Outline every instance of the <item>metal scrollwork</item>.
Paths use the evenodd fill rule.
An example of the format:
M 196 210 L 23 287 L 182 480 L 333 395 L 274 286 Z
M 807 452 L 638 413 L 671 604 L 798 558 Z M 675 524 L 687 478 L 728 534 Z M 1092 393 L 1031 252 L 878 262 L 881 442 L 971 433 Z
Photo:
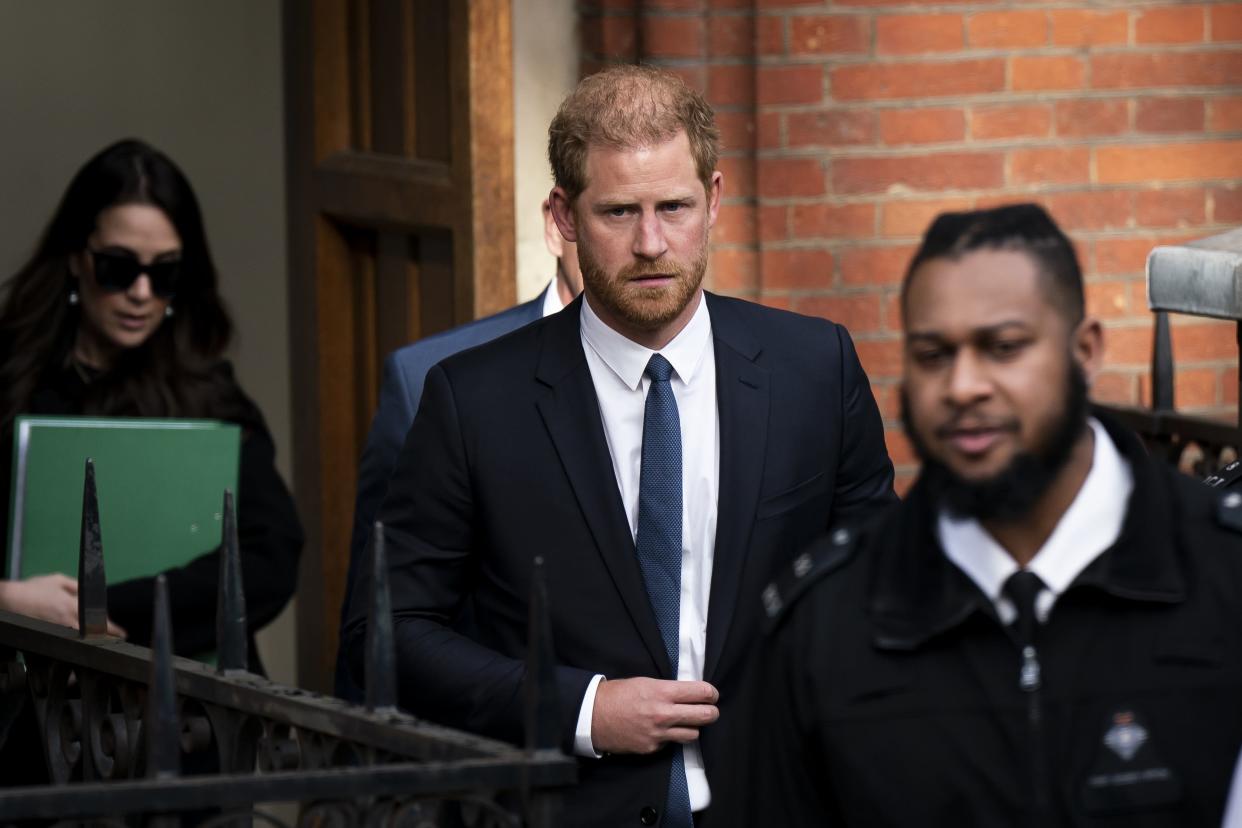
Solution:
M 81 751 L 81 706 L 77 699 L 70 698 L 69 691 L 74 675 L 72 668 L 62 664 L 51 664 L 46 679 L 47 695 L 43 701 L 42 730 L 44 737 L 44 749 L 53 782 L 64 784 L 80 774 Z
M 259 756 L 258 767 L 261 772 L 272 772 L 290 770 L 299 767 L 301 752 L 294 730 L 287 724 L 266 720 L 263 724 L 263 734 L 259 743 Z
M 521 825 L 548 826 L 556 789 L 573 781 L 576 764 L 543 744 L 556 725 L 545 596 L 537 591 L 531 601 L 530 683 L 525 693 L 532 751 L 431 725 L 400 712 L 386 690 L 364 708 L 273 683 L 234 667 L 220 669 L 172 656 L 166 588 L 157 578 L 152 650 L 0 611 L 0 693 L 8 708 L 31 715 L 48 776 L 48 785 L 6 789 L 0 800 L 0 827 L 27 820 L 58 826 L 179 825 L 183 815 L 208 828 L 259 824 L 289 828 L 288 820 L 255 806 L 262 803 L 302 802 L 295 824 L 309 828 L 516 828 Z M 390 635 L 371 640 L 368 663 L 372 669 L 394 669 Z M 95 578 L 102 581 L 102 549 L 97 536 L 84 533 Z M 244 606 L 232 599 L 222 601 L 234 626 L 244 621 Z M 241 589 L 237 572 L 224 579 L 225 590 Z M 0 739 L 13 730 L 0 720 Z M 89 607 L 85 615 L 99 616 L 99 607 Z
M 365 809 L 361 804 L 349 801 L 317 801 L 311 803 L 302 809 L 298 822 L 298 828 L 350 828 L 367 824 L 362 817 Z

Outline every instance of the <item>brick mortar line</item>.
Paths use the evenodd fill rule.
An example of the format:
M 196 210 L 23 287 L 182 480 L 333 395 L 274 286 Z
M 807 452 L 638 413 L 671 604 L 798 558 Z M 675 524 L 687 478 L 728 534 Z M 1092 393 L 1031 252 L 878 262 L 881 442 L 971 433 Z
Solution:
M 860 290 L 853 288 L 832 291 L 804 288 L 763 288 L 763 294 L 795 299 L 800 298 L 864 298 L 870 296 L 883 298 L 887 295 L 895 295 L 897 286 L 893 285 L 891 290 L 883 292 L 875 290 Z
M 889 237 L 813 236 L 751 242 L 719 242 L 711 244 L 713 250 L 732 252 L 753 252 L 759 255 L 766 251 L 822 251 L 837 256 L 844 252 L 886 250 L 916 247 L 922 236 Z M 1095 268 L 1085 268 L 1085 283 L 1090 284 L 1100 284 L 1113 282 L 1138 283 L 1145 281 L 1145 270 L 1139 269 L 1105 273 Z M 1087 238 L 1073 238 L 1075 242 L 1086 243 L 1101 241 L 1144 241 L 1145 233 L 1126 235 L 1106 235 L 1099 233 Z M 1231 320 L 1217 320 L 1225 323 Z
M 1012 142 L 997 144 L 958 143 L 929 145 L 869 146 L 837 146 L 803 145 L 775 150 L 767 149 L 756 151 L 756 160 L 806 159 L 811 158 L 847 159 L 870 158 L 902 158 L 967 154 L 972 155 L 997 154 L 1006 152 L 1036 149 L 1092 149 L 1141 148 L 1191 146 L 1201 144 L 1242 143 L 1238 138 L 1218 138 L 1215 133 L 1180 135 L 1142 133 L 1123 137 L 1137 140 L 1102 140 L 1098 141 L 1064 140 L 1040 144 L 1019 144 Z
M 842 206 L 862 204 L 886 204 L 905 201 L 927 202 L 966 198 L 975 195 L 1030 194 L 1031 190 L 1026 187 L 1003 186 L 998 188 L 980 189 L 952 189 L 921 191 L 929 195 L 902 193 L 895 195 L 882 192 L 850 193 L 833 194 L 828 192 L 815 196 L 758 196 L 756 203 L 762 206 L 789 206 L 822 204 L 829 203 L 833 206 Z M 1058 183 L 1045 185 L 1038 193 L 1042 195 L 1077 194 L 1084 192 L 1155 192 L 1167 190 L 1203 187 L 1209 189 L 1213 187 L 1236 189 L 1242 182 L 1242 177 L 1227 179 L 1196 180 L 1180 182 L 1154 182 L 1150 184 L 1117 184 L 1093 185 L 1088 182 L 1073 184 Z M 1208 221 L 1202 226 L 1236 226 L 1225 222 Z
M 734 250 L 760 247 L 765 250 L 849 250 L 888 249 L 913 246 L 922 238 L 921 234 L 916 236 L 883 237 L 835 236 L 804 236 L 785 239 L 748 242 L 725 242 L 713 243 L 713 247 L 723 250 Z M 1080 232 L 1074 231 L 1072 241 L 1084 243 L 1100 241 L 1146 241 L 1151 236 L 1185 235 L 1185 233 L 1169 233 L 1180 228 L 1142 228 L 1130 233 L 1109 230 Z M 1103 273 L 1094 270 L 1090 272 L 1100 276 L 1113 277 L 1121 274 Z M 1195 227 L 1192 233 L 1197 236 L 1201 228 Z M 1140 273 L 1143 271 L 1123 271 L 1122 273 Z M 1116 281 L 1116 278 L 1107 278 L 1102 281 Z M 1154 246 L 1162 246 L 1156 238 Z
M 1242 98 L 1242 77 L 1236 84 L 1209 86 L 1167 86 L 1112 89 L 1046 90 L 1024 90 L 1012 92 L 990 92 L 984 93 L 873 99 L 837 99 L 829 98 L 813 103 L 761 103 L 754 106 L 739 104 L 726 105 L 744 111 L 754 109 L 760 114 L 804 114 L 827 113 L 835 110 L 856 111 L 897 109 L 908 110 L 912 105 L 919 109 L 929 109 L 1008 105 L 1016 106 L 1046 103 L 1050 106 L 1067 102 L 1128 100 L 1135 97 L 1154 98 L 1173 98 L 1198 97 L 1209 103 L 1221 98 Z
M 1145 329 L 1152 324 L 1151 313 L 1150 309 L 1145 317 L 1140 314 L 1135 316 L 1101 319 L 1104 328 L 1116 330 L 1128 330 Z M 1218 327 L 1223 332 L 1229 331 L 1233 326 L 1233 320 L 1224 320 L 1181 314 L 1175 315 L 1190 321 L 1179 321 L 1171 327 L 1182 328 L 1201 326 L 1206 327 Z M 1224 364 L 1232 362 L 1233 357 L 1223 357 L 1213 359 L 1195 361 L 1193 364 Z M 1183 360 L 1180 364 L 1192 364 L 1190 360 Z M 1175 323 L 1174 315 L 1170 315 L 1170 322 Z
M 892 157 L 969 152 L 1001 152 L 1013 150 L 1060 148 L 1068 149 L 1167 146 L 1177 146 L 1207 143 L 1242 143 L 1242 131 L 1235 130 L 1220 132 L 1204 131 L 1197 132 L 1189 131 L 1177 133 L 1135 132 L 1087 138 L 1053 135 L 1020 139 L 985 139 L 967 138 L 954 141 L 927 143 L 826 144 L 802 143 L 777 149 L 767 148 L 757 150 L 752 157 L 761 160 L 831 156 L 831 158 Z
M 1222 360 L 1213 360 L 1211 361 L 1180 361 L 1175 364 L 1175 369 L 1198 370 L 1228 371 L 1236 366 L 1236 361 Z M 1143 375 L 1147 373 L 1147 368 L 1142 366 L 1138 363 L 1125 362 L 1108 364 L 1107 368 L 1113 369 L 1118 373 Z
M 1089 62 L 1091 57 L 1116 55 L 1131 56 L 1151 56 L 1182 54 L 1242 52 L 1242 41 L 1219 41 L 1187 44 L 1158 44 L 1091 46 L 1049 46 L 982 49 L 947 52 L 882 54 L 855 52 L 838 54 L 828 53 L 760 53 L 740 55 L 709 54 L 693 55 L 646 55 L 642 61 L 655 65 L 667 67 L 741 65 L 758 67 L 820 65 L 843 66 L 901 66 L 921 64 L 935 64 L 1017 57 L 1077 57 Z M 601 62 L 631 60 L 630 56 L 595 52 L 581 52 L 580 59 Z
M 1086 101 L 1128 100 L 1132 98 L 1153 97 L 1202 96 L 1237 97 L 1242 87 L 1236 85 L 1222 86 L 1167 86 L 1131 88 L 1120 90 L 1059 90 L 980 93 L 976 96 L 964 96 L 960 94 L 896 98 L 864 99 L 837 99 L 829 97 L 813 103 L 781 103 L 777 102 L 757 103 L 755 107 L 757 114 L 790 114 L 826 112 L 839 108 L 850 110 L 872 108 L 948 108 L 963 107 L 975 104 L 990 105 L 1011 102 L 1015 105 L 1046 102 L 1050 104 Z
M 1133 47 L 1120 46 L 1107 48 L 1094 47 L 1090 54 L 1083 54 L 1079 47 L 1057 47 L 1056 53 L 1026 54 L 1015 54 L 1015 50 L 996 51 L 983 54 L 943 53 L 908 55 L 875 55 L 856 53 L 835 56 L 822 54 L 694 55 L 660 56 L 645 56 L 642 62 L 666 68 L 741 66 L 761 68 L 810 66 L 818 65 L 830 68 L 857 66 L 897 67 L 927 64 L 943 64 L 968 61 L 998 59 L 1010 57 L 1079 57 L 1088 62 L 1092 56 L 1125 55 L 1149 55 L 1242 52 L 1242 41 L 1232 41 L 1227 43 L 1199 44 L 1188 47 L 1172 46 L 1156 49 L 1138 50 Z M 631 56 L 599 53 L 582 53 L 580 60 L 604 63 L 617 62 L 632 62 Z M 1006 60 L 1007 69 L 1011 62 Z
M 745 17 L 758 18 L 769 17 L 882 16 L 915 14 L 932 13 L 947 9 L 956 14 L 1022 11 L 1075 11 L 1111 13 L 1159 8 L 1176 9 L 1179 3 L 1168 0 L 1119 0 L 1113 5 L 1089 5 L 1071 0 L 1055 3 L 1032 0 L 1016 3 L 986 4 L 968 0 L 956 3 L 891 5 L 887 6 L 823 6 L 821 12 L 804 5 L 767 9 L 656 9 L 643 12 L 643 17 L 662 18 L 668 17 L 679 18 Z M 638 17 L 637 9 L 612 9 L 588 6 L 578 6 L 575 11 L 584 19 L 614 18 L 631 19 Z M 1197 0 L 1193 5 L 1208 7 L 1227 7 L 1237 0 Z
M 719 14 L 750 14 L 757 18 L 836 17 L 864 16 L 869 17 L 902 16 L 944 13 L 937 10 L 953 7 L 949 14 L 966 15 L 1023 11 L 1037 12 L 1074 11 L 1108 14 L 1158 8 L 1172 10 L 1180 8 L 1180 0 L 1119 0 L 1113 5 L 1098 5 L 1083 1 L 1064 0 L 1060 2 L 1045 2 L 1033 0 L 1023 3 L 982 3 L 964 0 L 958 3 L 890 5 L 880 6 L 819 6 L 799 5 L 780 8 L 732 11 L 720 9 Z M 1192 5 L 1209 7 L 1228 7 L 1237 0 L 1197 0 Z
M 1070 230 L 1071 237 L 1076 239 L 1086 235 L 1093 236 L 1082 240 L 1089 241 L 1096 240 L 1095 235 L 1117 232 L 1118 236 L 1109 235 L 1104 238 L 1119 238 L 1121 234 L 1126 234 L 1130 237 L 1146 235 L 1164 235 L 1177 234 L 1176 231 L 1202 232 L 1211 235 L 1237 228 L 1237 223 L 1215 221 L 1207 221 L 1188 227 L 1139 225 L 1133 228 L 1081 230 Z M 806 201 L 790 202 L 784 199 L 773 199 L 759 203 L 758 207 L 790 207 L 807 206 L 846 207 L 872 203 L 885 205 L 894 202 L 890 201 L 869 202 L 861 201 L 840 202 L 834 201 Z M 1035 196 L 1044 197 L 1049 193 L 1016 192 L 992 193 L 1001 196 L 1028 197 Z M 916 238 L 912 236 L 888 236 L 878 235 L 859 238 L 875 239 L 896 242 L 901 239 Z M 956 199 L 946 198 L 918 198 L 912 200 L 920 202 L 950 201 Z M 822 238 L 843 238 L 834 236 Z
M 1179 6 L 1177 0 L 1120 0 L 1110 5 L 1098 5 L 1068 0 L 1056 3 L 1031 0 L 1027 2 L 993 3 L 986 4 L 970 0 L 933 4 L 896 4 L 881 6 L 823 6 L 823 16 L 848 15 L 882 16 L 896 14 L 913 14 L 948 12 L 955 14 L 1020 11 L 1075 11 L 1111 13 L 1158 8 L 1175 9 Z M 807 5 L 753 11 L 756 17 L 779 16 L 820 16 L 819 12 L 813 10 Z M 1217 6 L 1226 7 L 1237 0 L 1197 0 L 1193 5 L 1210 7 Z
M 996 58 L 1001 59 L 1016 57 L 1077 57 L 1086 60 L 1101 56 L 1154 56 L 1178 54 L 1218 53 L 1242 50 L 1242 40 L 1189 43 L 1151 44 L 1114 44 L 1086 46 L 1047 45 L 1026 47 L 965 49 L 948 51 L 871 54 L 859 52 L 850 52 L 838 54 L 823 52 L 791 52 L 784 54 L 761 53 L 748 57 L 722 56 L 743 60 L 753 60 L 757 65 L 784 64 L 800 65 L 818 63 L 832 63 L 842 65 L 869 65 L 894 66 L 929 63 L 945 63 Z

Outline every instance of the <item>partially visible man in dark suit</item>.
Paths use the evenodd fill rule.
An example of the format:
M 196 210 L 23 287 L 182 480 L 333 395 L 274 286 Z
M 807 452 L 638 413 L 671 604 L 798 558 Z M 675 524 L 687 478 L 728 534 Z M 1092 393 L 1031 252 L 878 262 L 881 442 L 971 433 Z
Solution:
M 560 310 L 581 292 L 582 284 L 575 243 L 564 241 L 552 217 L 549 203 L 545 200 L 542 205 L 545 245 L 557 264 L 554 278 L 536 298 L 501 312 L 426 338 L 394 351 L 386 357 L 379 402 L 360 462 L 345 598 L 341 612 L 341 629 L 349 615 L 349 602 L 357 570 L 377 512 L 387 490 L 388 480 L 419 405 L 427 372 L 436 363 L 459 352 L 487 342 Z M 336 695 L 354 702 L 363 701 L 363 689 L 350 676 L 343 648 L 338 653 L 335 681 Z
M 723 180 L 717 168 L 718 134 L 709 105 L 673 75 L 648 67 L 622 65 L 583 80 L 551 124 L 549 149 L 556 185 L 549 200 L 562 235 L 577 244 L 585 295 L 561 312 L 433 367 L 381 509 L 391 576 L 401 706 L 429 719 L 511 742 L 522 740 L 522 685 L 532 558 L 544 558 L 557 663 L 561 746 L 581 757 L 578 785 L 564 796 L 565 825 L 701 825 L 727 761 L 748 751 L 736 738 L 749 715 L 740 690 L 743 655 L 757 643 L 760 588 L 805 543 L 835 522 L 854 523 L 895 499 L 879 413 L 847 332 L 839 325 L 703 292 L 710 231 L 719 210 Z M 369 576 L 364 568 L 356 584 L 346 632 L 353 670 L 362 669 Z M 474 613 L 471 638 L 451 628 L 467 599 Z

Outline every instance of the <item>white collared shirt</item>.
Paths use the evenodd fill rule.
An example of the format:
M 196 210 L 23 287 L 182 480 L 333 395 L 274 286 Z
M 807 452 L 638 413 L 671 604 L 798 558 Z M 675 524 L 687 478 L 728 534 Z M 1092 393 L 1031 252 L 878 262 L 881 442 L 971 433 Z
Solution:
M 564 304 L 561 299 L 558 288 L 559 286 L 557 278 L 553 278 L 544 292 L 542 302 L 541 317 L 547 317 L 558 312 L 564 308 Z
M 705 299 L 700 291 L 697 309 L 683 330 L 660 351 L 673 367 L 671 385 L 677 405 L 682 441 L 683 481 L 683 517 L 678 679 L 697 681 L 703 678 L 707 619 L 716 532 L 719 473 L 719 428 L 712 329 Z M 631 341 L 605 324 L 584 299 L 580 326 L 582 343 L 600 407 L 604 430 L 619 490 L 633 538 L 637 536 L 639 491 L 646 396 L 651 382 L 644 372 L 654 351 Z M 711 797 L 698 744 L 685 744 L 684 757 L 691 809 L 697 811 L 709 806 Z M 591 741 L 591 725 L 595 696 L 601 676 L 593 678 L 579 711 L 574 752 L 584 756 L 598 756 Z
M 1240 754 L 1234 772 L 1230 791 L 1221 828 L 1242 828 L 1242 754 Z
M 1092 466 L 1082 486 L 1048 538 L 1027 567 L 1041 578 L 1046 587 L 1036 598 L 1036 616 L 1040 623 L 1045 623 L 1057 599 L 1089 564 L 1115 543 L 1120 535 L 1133 485 L 1132 472 L 1103 427 L 1094 417 L 1088 421 L 1094 435 Z M 942 511 L 938 520 L 939 539 L 947 557 L 972 579 L 993 603 L 1002 622 L 1007 625 L 1016 618 L 1016 609 L 1002 591 L 1005 581 L 1020 568 L 1010 554 L 975 520 L 954 518 Z

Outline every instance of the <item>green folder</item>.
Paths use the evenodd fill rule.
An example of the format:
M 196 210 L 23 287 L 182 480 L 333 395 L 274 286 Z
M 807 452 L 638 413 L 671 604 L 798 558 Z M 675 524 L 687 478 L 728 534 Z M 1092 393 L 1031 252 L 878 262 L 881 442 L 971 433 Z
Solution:
M 55 572 L 77 576 L 85 459 L 94 459 L 106 577 L 111 584 L 154 574 L 186 563 L 220 545 L 224 489 L 237 490 L 241 430 L 235 425 L 216 421 L 22 416 L 15 421 L 7 566 L 4 571 L 11 580 Z

